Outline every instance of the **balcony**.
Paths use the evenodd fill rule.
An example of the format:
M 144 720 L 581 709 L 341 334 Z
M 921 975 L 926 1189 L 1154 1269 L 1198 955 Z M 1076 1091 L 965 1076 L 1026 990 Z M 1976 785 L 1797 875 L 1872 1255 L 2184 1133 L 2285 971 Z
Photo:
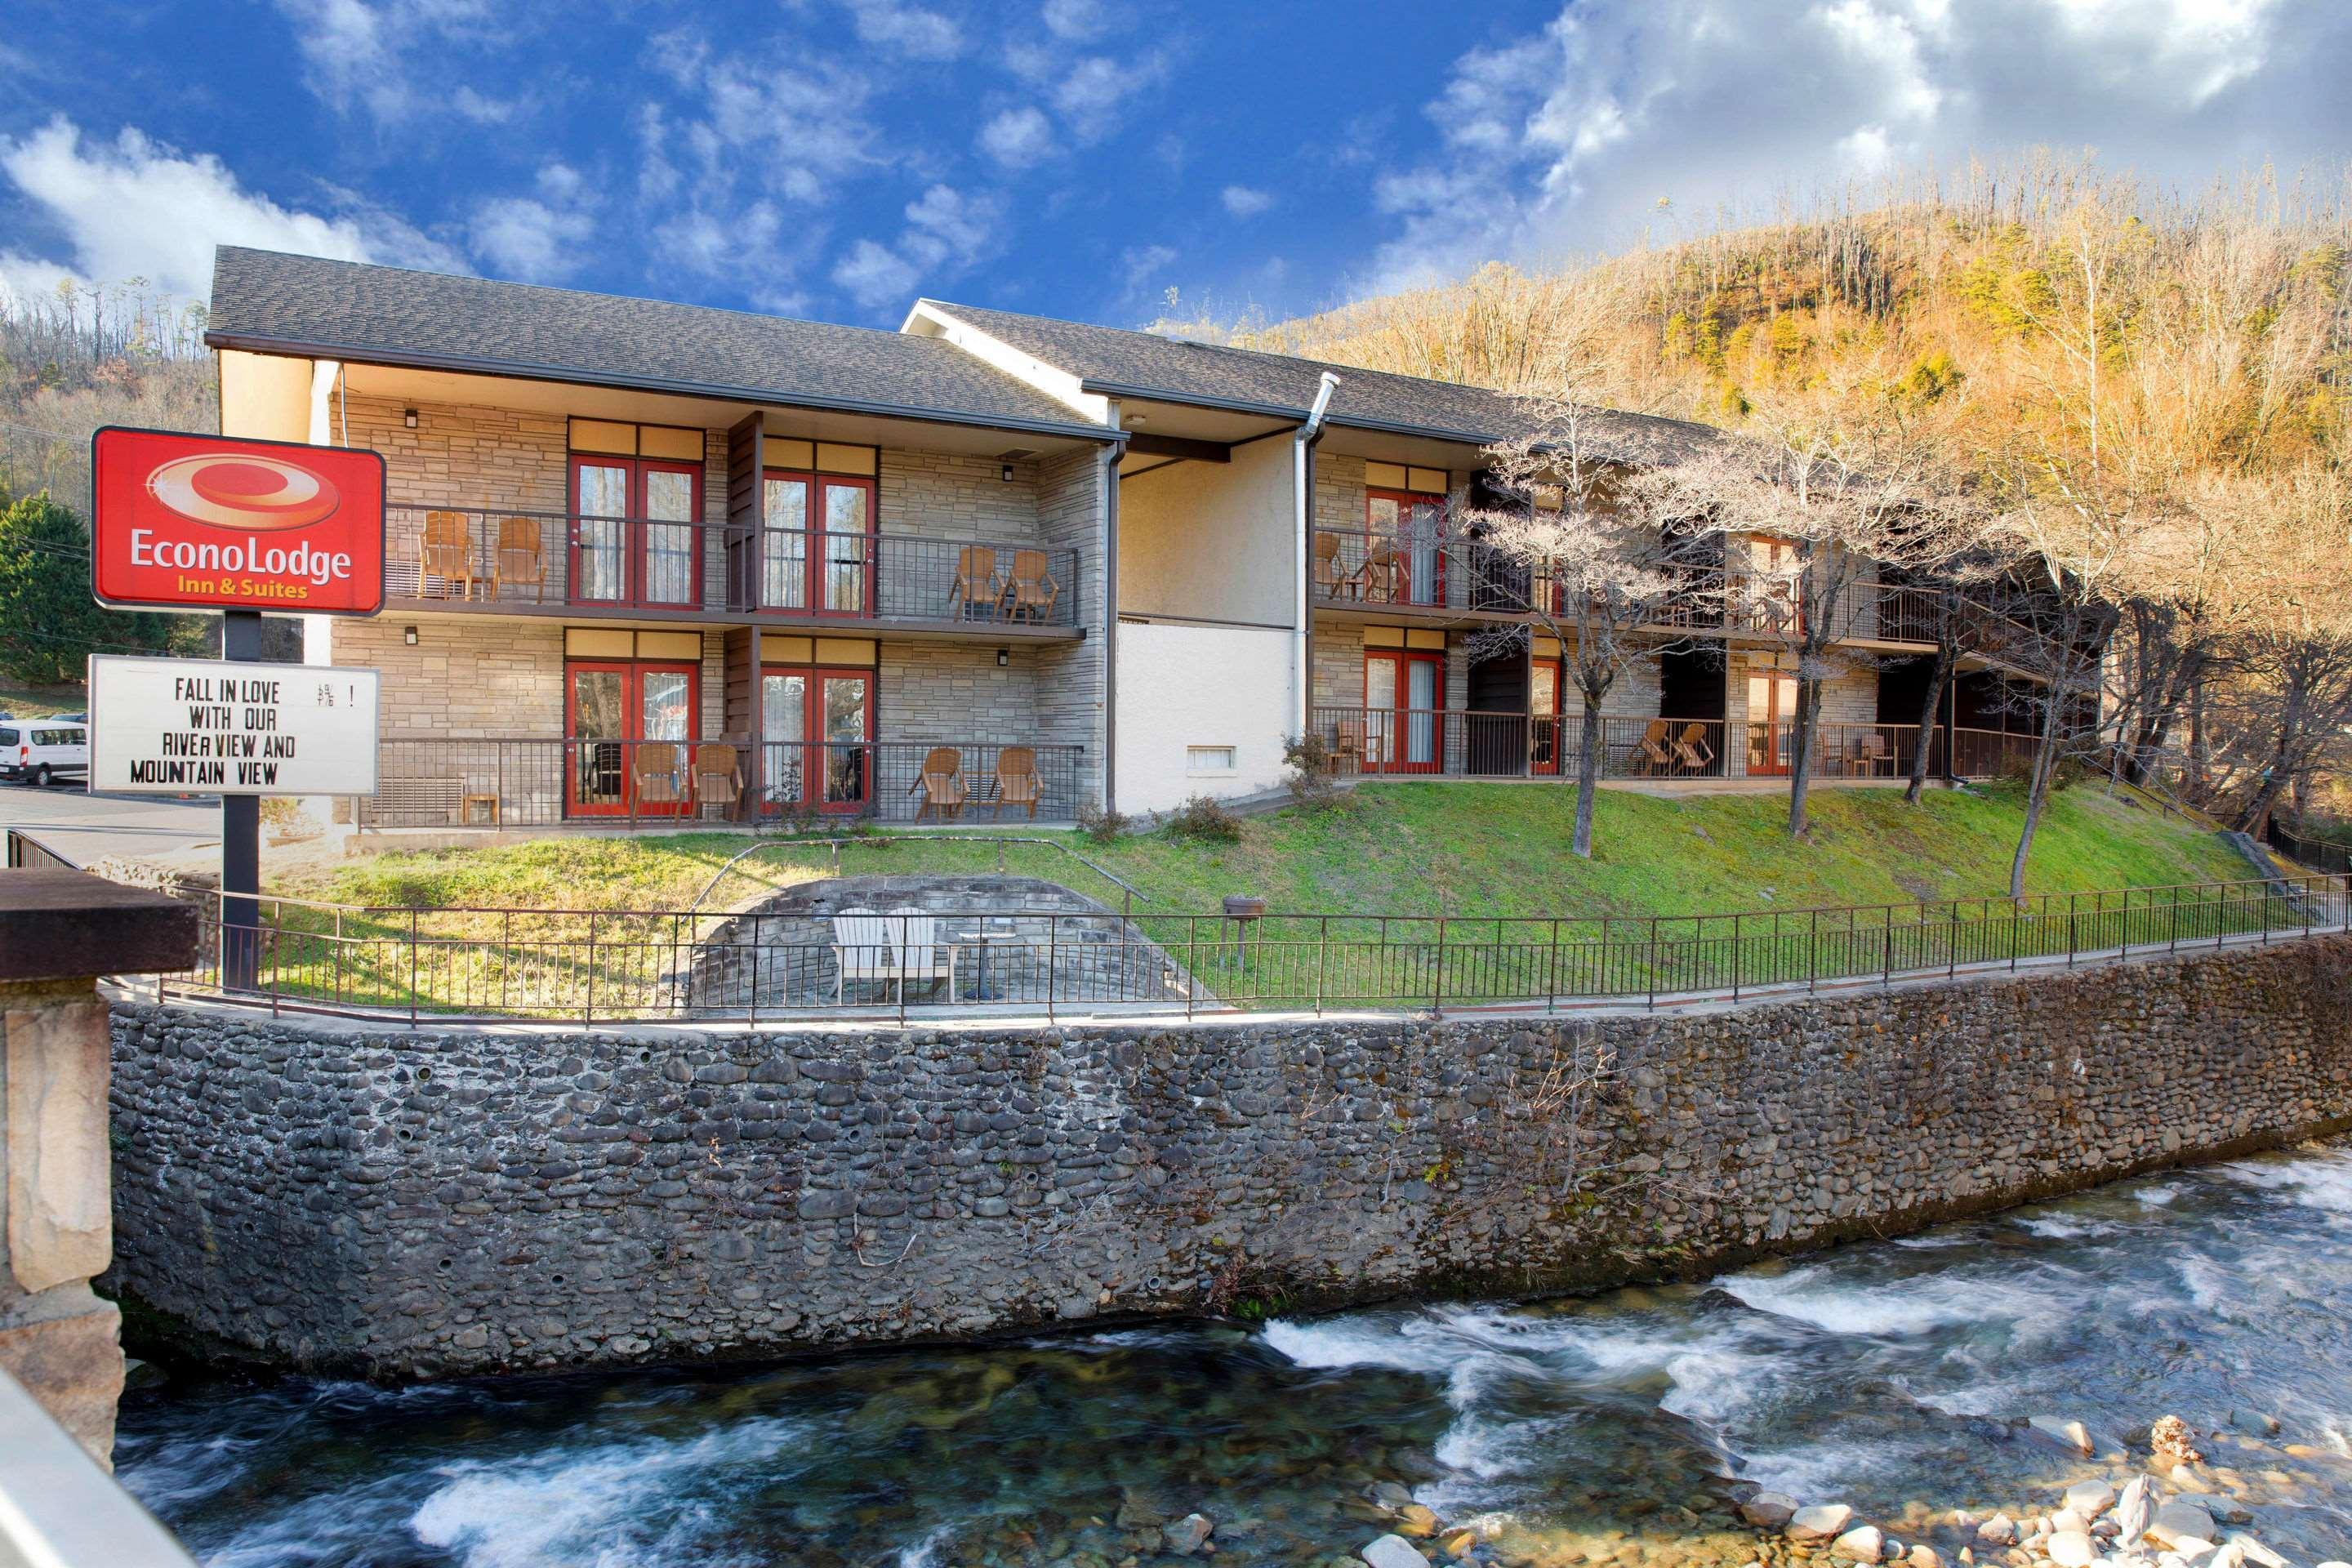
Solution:
M 1343 777 L 1573 778 L 1579 773 L 1583 722 L 1580 718 L 1473 710 L 1318 707 L 1310 721 L 1326 744 L 1333 774 Z M 1600 721 L 1600 772 L 1602 778 L 1662 781 L 1787 776 L 1797 751 L 1792 721 L 1732 723 L 1724 720 L 1604 716 Z M 1921 739 L 1916 725 L 1825 723 L 1816 726 L 1810 771 L 1817 777 L 1907 778 Z M 1943 776 L 1948 747 L 1954 777 L 1987 777 L 2018 765 L 2032 753 L 2032 736 L 1937 726 L 1928 734 L 1930 776 Z
M 572 825 L 605 830 L 723 822 L 748 825 L 787 819 L 1067 823 L 1076 816 L 1081 745 L 1026 742 L 898 741 L 771 742 L 730 735 L 697 740 L 478 737 L 389 737 L 380 743 L 378 793 L 361 801 L 362 826 L 377 828 L 536 828 Z
M 709 521 L 553 512 L 394 506 L 387 509 L 386 596 L 439 607 L 562 615 L 866 625 L 1019 634 L 1074 633 L 1078 624 L 1077 552 L 1032 542 L 947 540 L 908 535 L 769 529 L 758 533 Z

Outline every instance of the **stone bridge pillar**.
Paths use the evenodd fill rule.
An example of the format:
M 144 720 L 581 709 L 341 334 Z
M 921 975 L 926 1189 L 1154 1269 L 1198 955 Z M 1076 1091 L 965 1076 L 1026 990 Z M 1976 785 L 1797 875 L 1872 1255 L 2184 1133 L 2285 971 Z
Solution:
M 93 1295 L 89 1281 L 109 1267 L 112 1247 L 109 1125 L 110 1028 L 108 1004 L 96 989 L 98 974 L 178 972 L 194 965 L 198 941 L 198 910 L 169 898 L 68 870 L 0 870 L 0 1365 L 103 1464 L 110 1461 L 117 1404 L 124 1376 L 116 1306 Z

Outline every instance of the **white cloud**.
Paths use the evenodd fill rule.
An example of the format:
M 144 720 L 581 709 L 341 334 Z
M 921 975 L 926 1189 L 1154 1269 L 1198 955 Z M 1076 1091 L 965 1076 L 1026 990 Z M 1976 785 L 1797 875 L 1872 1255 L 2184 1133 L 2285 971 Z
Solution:
M 1108 22 L 1099 0 L 1046 0 L 1042 8 L 1041 17 L 1046 28 L 1059 37 L 1075 40 L 1091 37 L 1104 30 Z
M 1126 289 L 1130 293 L 1139 290 L 1177 259 L 1179 253 L 1171 247 L 1158 244 L 1129 248 L 1122 252 L 1121 262 Z
M 1234 216 L 1244 218 L 1262 214 L 1275 205 L 1275 199 L 1272 195 L 1265 191 L 1238 184 L 1229 184 L 1223 188 L 1221 198 L 1225 210 Z
M 1391 289 L 1454 272 L 1495 256 L 1527 258 L 1633 241 L 1654 222 L 1660 197 L 1694 215 L 1807 196 L 1823 181 L 1870 177 L 1897 165 L 2009 153 L 2028 145 L 2097 149 L 2105 163 L 2199 183 L 2246 163 L 2336 163 L 2352 132 L 2352 104 L 2339 86 L 2352 68 L 2352 6 L 2271 0 L 1662 0 L 1606 6 L 1575 0 L 1538 33 L 1461 56 L 1426 114 L 1440 136 L 1437 154 L 1375 174 L 1374 200 L 1399 226 L 1359 288 Z
M 550 163 L 539 173 L 536 195 L 488 198 L 477 203 L 467 231 L 471 249 L 500 275 L 532 282 L 554 281 L 571 274 L 583 258 L 578 250 L 594 233 L 589 195 L 578 173 L 560 163 Z
M 895 302 L 903 302 L 915 292 L 917 274 L 914 267 L 887 248 L 870 239 L 861 239 L 833 269 L 832 279 L 867 309 L 879 309 Z
M 1056 151 L 1051 123 L 1044 112 L 1033 104 L 1003 110 L 988 121 L 980 133 L 980 146 L 992 159 L 1010 169 L 1026 168 L 1052 155 Z
M 184 153 L 126 127 L 111 144 L 84 138 L 73 122 L 61 117 L 20 139 L 0 138 L 0 171 L 61 230 L 70 254 L 62 263 L 12 257 L 8 271 L 22 279 L 30 268 L 68 266 L 83 277 L 113 281 L 143 276 L 160 289 L 200 299 L 208 295 L 214 246 L 226 242 L 343 259 L 381 261 L 465 271 L 456 254 L 398 218 L 329 189 L 342 209 L 331 216 L 290 209 L 243 187 L 215 156 Z
M 1169 60 L 1161 51 L 1119 57 L 1083 56 L 1073 59 L 1067 50 L 1039 44 L 1016 43 L 1007 47 L 1004 58 L 1012 71 L 1038 92 L 1081 142 L 1100 141 L 1117 129 L 1120 112 L 1129 100 L 1158 86 L 1169 73 Z
M 444 77 L 423 92 L 412 81 L 410 56 L 452 37 L 503 37 L 512 22 L 509 11 L 493 9 L 488 0 L 277 0 L 277 7 L 292 26 L 314 95 L 340 112 L 359 105 L 381 124 L 402 121 L 425 109 L 450 104 L 470 121 L 491 101 L 462 85 L 453 91 L 446 79 L 446 51 L 433 51 Z
M 950 60 L 962 51 L 962 37 L 955 22 L 946 16 L 897 0 L 849 0 L 856 29 L 862 41 L 892 50 L 911 59 Z

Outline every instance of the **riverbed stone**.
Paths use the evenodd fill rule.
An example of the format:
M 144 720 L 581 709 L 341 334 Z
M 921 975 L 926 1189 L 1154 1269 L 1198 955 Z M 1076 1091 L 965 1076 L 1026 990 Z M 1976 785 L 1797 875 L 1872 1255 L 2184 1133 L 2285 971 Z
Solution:
M 2101 1556 L 2097 1545 L 2086 1531 L 2073 1529 L 2054 1531 L 2044 1546 L 2044 1553 L 2057 1568 L 2090 1568 Z
M 2095 1452 L 2095 1440 L 2085 1425 L 2078 1420 L 2055 1415 L 2035 1415 L 2028 1419 L 2028 1430 L 2034 1436 L 2053 1447 L 2088 1458 Z
M 1811 1542 L 1832 1541 L 1845 1531 L 1853 1517 L 1853 1510 L 1845 1504 L 1825 1504 L 1800 1508 L 1792 1514 L 1786 1527 L 1786 1533 L 1790 1540 L 1801 1542 Z
M 2004 1512 L 1996 1512 L 1976 1525 L 1974 1531 L 1976 1538 L 1990 1544 L 2006 1546 L 2013 1543 L 2020 1538 L 2017 1524 Z
M 2077 1482 L 2068 1487 L 2064 1494 L 2066 1509 L 2087 1522 L 2097 1519 L 2116 1502 L 2117 1494 L 2115 1488 L 2106 1481 L 2095 1479 Z
M 1360 1550 L 1359 1555 L 1367 1568 L 1429 1568 L 1429 1560 L 1411 1542 L 1401 1536 L 1391 1533 L 1376 1539 Z
M 1801 1505 L 1795 1499 L 1773 1491 L 1762 1491 L 1740 1502 L 1738 1508 L 1739 1516 L 1749 1524 L 1760 1529 L 1778 1530 L 1787 1525 Z
M 1843 1532 L 1832 1541 L 1830 1551 L 1832 1556 L 1858 1563 L 1874 1564 L 1880 1562 L 1885 1553 L 1885 1543 L 1881 1531 L 1874 1526 L 1865 1524 Z
M 2180 1157 L 2287 1143 L 2352 1116 L 2352 938 L 2329 937 L 2064 972 L 1948 980 L 1675 1012 L 1598 1010 L 1571 1018 L 1126 1019 L 1045 1028 L 982 1020 L 951 1031 L 885 1027 L 503 1028 L 278 1019 L 118 999 L 111 1009 L 115 1290 L 268 1363 L 391 1377 L 768 1354 L 1245 1309 L 1302 1312 L 1422 1293 L 1546 1295 L 1675 1277 L 2045 1198 Z M 1571 1116 L 1548 1113 L 1562 1080 L 1588 1084 Z M 268 1281 L 268 1301 L 219 1281 Z
M 2159 1544 L 2179 1551 L 2184 1540 L 2218 1544 L 2220 1538 L 2219 1530 L 2210 1511 L 2199 1501 L 2187 1497 L 2177 1497 L 2159 1504 L 2146 1531 L 2147 1536 Z
M 1163 1549 L 1178 1555 L 1191 1555 L 1196 1553 L 1210 1538 L 1214 1529 L 1213 1523 L 1205 1514 L 1195 1511 L 1166 1526 L 1162 1531 Z

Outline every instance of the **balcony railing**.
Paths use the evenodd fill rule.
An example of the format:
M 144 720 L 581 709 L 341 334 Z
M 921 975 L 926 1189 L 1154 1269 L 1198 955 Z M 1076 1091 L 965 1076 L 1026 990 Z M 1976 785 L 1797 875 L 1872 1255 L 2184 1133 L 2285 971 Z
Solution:
M 695 741 L 488 737 L 390 737 L 380 742 L 378 792 L 361 802 L 361 821 L 372 827 L 677 826 L 698 821 L 751 824 L 803 816 L 896 821 L 1074 820 L 1082 745 L 923 741 L 754 742 L 748 736 L 728 735 Z
M 644 609 L 839 619 L 1070 626 L 1077 625 L 1077 552 L 1034 542 L 947 540 L 900 534 L 769 529 L 757 535 L 709 521 L 508 510 L 389 507 L 385 589 L 391 596 L 465 604 L 540 605 L 581 611 Z
M 1340 776 L 1575 778 L 1579 771 L 1584 721 L 1578 716 L 1534 716 L 1498 711 L 1320 707 L 1311 720 L 1327 748 L 1332 771 Z M 1794 721 L 1729 722 L 1724 720 L 1606 716 L 1600 721 L 1601 774 L 1612 779 L 1685 779 L 1783 776 L 1792 771 L 1796 750 Z M 1820 777 L 1896 778 L 1908 776 L 1921 738 L 1916 725 L 1829 722 L 1815 726 L 1810 772 Z M 1929 774 L 1942 777 L 1948 746 L 1955 777 L 1991 777 L 2031 757 L 2032 736 L 1937 727 L 1927 735 Z
M 1319 528 L 1312 543 L 1313 600 L 1325 606 L 1460 611 L 1472 614 L 1565 613 L 1565 585 L 1538 565 L 1441 527 L 1383 531 Z M 1806 596 L 1793 575 L 1692 565 L 1672 568 L 1688 590 L 1650 616 L 1651 626 L 1664 630 L 1797 639 L 1807 629 Z M 1937 589 L 1872 582 L 1852 585 L 1841 597 L 1834 635 L 1841 638 L 1929 643 L 1936 640 L 1941 593 Z

